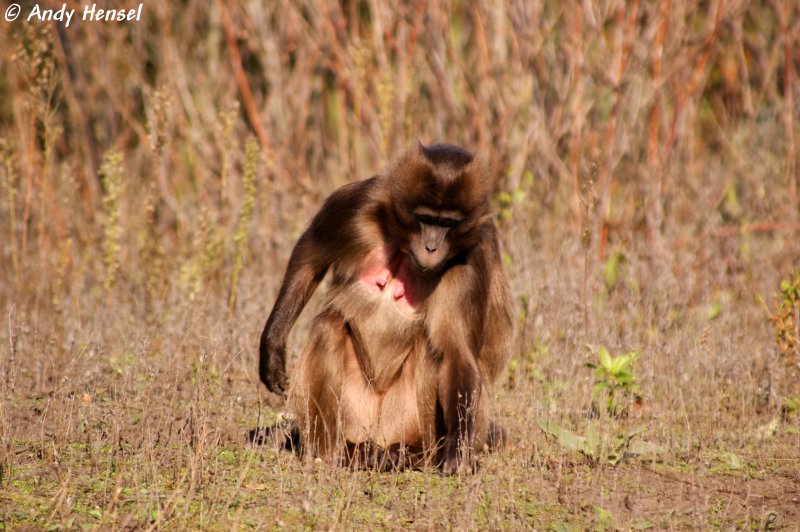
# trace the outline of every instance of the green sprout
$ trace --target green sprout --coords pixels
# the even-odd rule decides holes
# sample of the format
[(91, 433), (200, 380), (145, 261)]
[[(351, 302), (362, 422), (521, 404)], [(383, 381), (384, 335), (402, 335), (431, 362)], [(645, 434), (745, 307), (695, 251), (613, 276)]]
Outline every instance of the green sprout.
[(637, 383), (638, 378), (633, 371), (633, 364), (642, 355), (634, 351), (613, 358), (606, 348), (600, 347), (597, 354), (597, 363), (587, 363), (587, 367), (595, 370), (595, 383), (592, 389), (592, 395), (595, 400), (604, 395), (606, 403), (606, 410), (611, 417), (619, 417), (627, 412), (627, 405), (623, 404), (623, 399), (632, 396), (637, 403), (641, 401), (640, 389)]

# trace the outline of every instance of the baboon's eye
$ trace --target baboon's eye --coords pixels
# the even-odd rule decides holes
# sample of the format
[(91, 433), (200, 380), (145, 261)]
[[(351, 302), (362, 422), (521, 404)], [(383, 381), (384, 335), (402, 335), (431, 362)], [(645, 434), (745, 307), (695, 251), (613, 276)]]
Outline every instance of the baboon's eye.
[(419, 213), (415, 214), (417, 221), (423, 224), (450, 228), (457, 226), (461, 221), (461, 219), (447, 216), (440, 216), (423, 213)]

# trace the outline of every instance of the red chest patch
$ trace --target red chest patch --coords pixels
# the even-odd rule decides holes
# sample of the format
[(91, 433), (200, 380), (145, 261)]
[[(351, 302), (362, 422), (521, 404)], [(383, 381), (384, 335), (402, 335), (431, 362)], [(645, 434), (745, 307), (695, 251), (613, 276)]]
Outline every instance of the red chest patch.
[(414, 310), (419, 303), (420, 295), (419, 283), (415, 281), (411, 271), (408, 260), (405, 254), (398, 250), (379, 248), (369, 253), (363, 263), (359, 275), (361, 282), (371, 291), (384, 294), (388, 299), (389, 295), (399, 306)]

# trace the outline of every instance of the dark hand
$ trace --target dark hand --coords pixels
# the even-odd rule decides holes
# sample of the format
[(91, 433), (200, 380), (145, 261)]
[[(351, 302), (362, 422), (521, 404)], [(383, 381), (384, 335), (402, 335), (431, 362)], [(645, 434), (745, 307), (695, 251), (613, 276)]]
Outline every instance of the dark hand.
[(274, 346), (269, 344), (268, 342), (262, 341), (260, 347), (259, 374), (261, 380), (271, 392), (279, 395), (284, 396), (287, 383), (287, 378), (285, 368), (285, 345)]
[(465, 473), (477, 473), (477, 462), (471, 449), (463, 444), (459, 445), (459, 438), (454, 438), (452, 435), (445, 438), (441, 454), (440, 470), (442, 475), (449, 476)]

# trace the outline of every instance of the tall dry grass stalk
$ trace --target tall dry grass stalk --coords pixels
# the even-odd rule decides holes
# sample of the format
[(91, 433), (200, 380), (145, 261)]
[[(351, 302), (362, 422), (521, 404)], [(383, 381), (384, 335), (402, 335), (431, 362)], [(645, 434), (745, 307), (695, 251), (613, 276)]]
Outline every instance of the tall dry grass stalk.
[(220, 152), (219, 195), (219, 203), (221, 205), (228, 201), (228, 189), (232, 163), (232, 152), (236, 143), (236, 138), (234, 133), (239, 111), (238, 103), (234, 103), (227, 109), (221, 112), (219, 118), (219, 136), (218, 143), (220, 147)]
[(19, 255), (17, 235), (17, 216), (16, 212), (17, 206), (16, 200), (18, 181), (17, 175), (14, 166), (13, 151), (10, 144), (5, 138), (0, 141), (0, 163), (2, 163), (5, 175), (5, 183), (8, 219), (8, 240), (10, 247), (13, 277), (16, 285), (19, 285)]
[(125, 189), (123, 181), (123, 156), (121, 152), (112, 150), (105, 155), (103, 164), (100, 169), (103, 186), (102, 206), (103, 210), (103, 232), (102, 251), (103, 263), (105, 267), (105, 278), (104, 285), (107, 291), (111, 290), (116, 282), (121, 263), (121, 247), (123, 232), (121, 221), (121, 210), (120, 201)]
[(228, 301), (229, 311), (233, 311), (236, 304), (240, 276), (244, 267), (244, 262), (249, 249), (248, 232), (251, 221), (256, 199), (256, 167), (260, 153), (260, 148), (255, 138), (249, 137), (245, 146), (245, 154), (244, 171), (242, 177), (243, 196), (241, 210), (236, 230), (233, 237), (234, 253), (230, 284), (230, 291)]

